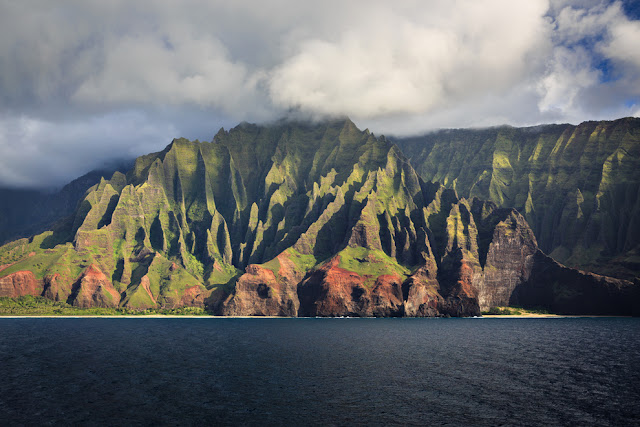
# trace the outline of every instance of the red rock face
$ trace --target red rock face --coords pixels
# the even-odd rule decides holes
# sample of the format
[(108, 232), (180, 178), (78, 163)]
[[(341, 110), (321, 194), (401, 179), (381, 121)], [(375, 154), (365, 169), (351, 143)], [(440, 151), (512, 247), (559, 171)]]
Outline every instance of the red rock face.
[(44, 296), (55, 301), (67, 301), (71, 293), (71, 287), (67, 285), (66, 288), (60, 281), (60, 274), (55, 274), (50, 276), (46, 276), (43, 281), (44, 283), (44, 289), (43, 296)]
[(457, 276), (459, 280), (447, 289), (442, 289), (436, 278), (435, 260), (430, 259), (403, 283), (402, 278), (397, 275), (383, 275), (378, 277), (373, 287), (366, 287), (365, 282), (366, 278), (339, 267), (339, 257), (335, 257), (304, 280), (299, 287), (299, 296), (301, 305), (300, 316), (405, 316), (427, 317), (440, 316), (469, 316), (480, 315), (477, 300), (477, 292), (472, 285), (473, 269), (465, 263), (461, 263)]
[(296, 316), (298, 312), (299, 302), (296, 290), (296, 275), (291, 270), (290, 261), (280, 259), (281, 267), (277, 278), (274, 272), (261, 266), (252, 264), (247, 267), (245, 273), (237, 280), (235, 294), (225, 303), (222, 309), (222, 314), (227, 315), (261, 316)]
[(185, 290), (181, 297), (179, 304), (180, 307), (204, 307), (204, 303), (205, 295), (202, 291), (201, 287), (197, 286), (193, 286), (186, 289)]
[(18, 271), (0, 279), (0, 297), (10, 297), (14, 298), (27, 295), (37, 296), (41, 294), (42, 290), (42, 286), (31, 271)]
[(75, 306), (84, 308), (95, 307), (117, 307), (120, 301), (121, 296), (115, 289), (111, 282), (95, 264), (91, 264), (80, 276), (74, 285), (72, 294), (69, 298), (68, 302)]
[(301, 305), (301, 314), (305, 316), (372, 316), (370, 295), (364, 284), (365, 278), (347, 270), (338, 267), (340, 258), (336, 256), (312, 274), (300, 284), (299, 293)]
[(365, 285), (366, 278), (355, 273), (338, 267), (340, 260), (338, 255), (315, 271), (300, 284), (298, 292), (301, 305), (300, 315), (307, 316), (402, 316), (402, 278), (396, 274), (379, 276), (372, 288)]
[(372, 311), (374, 316), (379, 317), (393, 317), (402, 315), (404, 310), (403, 305), (402, 282), (402, 278), (396, 274), (388, 275), (379, 276), (371, 292)]

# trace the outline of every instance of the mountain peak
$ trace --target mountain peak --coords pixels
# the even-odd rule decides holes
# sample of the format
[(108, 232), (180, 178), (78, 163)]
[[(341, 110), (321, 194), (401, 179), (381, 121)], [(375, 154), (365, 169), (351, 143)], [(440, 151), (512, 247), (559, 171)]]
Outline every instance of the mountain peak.
[[(553, 155), (556, 167), (575, 166), (564, 153), (602, 153), (596, 149), (576, 150), (582, 144), (602, 144), (612, 137), (622, 147), (612, 159), (622, 164), (635, 159), (634, 138), (638, 135), (624, 126), (610, 130), (587, 127), (573, 137), (491, 129), (474, 137), (472, 132), (444, 134), (450, 145), (427, 139), (417, 146), (416, 171), (396, 145), (359, 129), (347, 116), (319, 121), (284, 120), (263, 126), (244, 122), (228, 131), (220, 130), (210, 144), (176, 137), (164, 151), (139, 157), (126, 177), (118, 174), (89, 189), (70, 220), (51, 231), (0, 247), (0, 265), (13, 264), (0, 272), (5, 288), (15, 287), (22, 277), (11, 274), (29, 270), (42, 286), (25, 289), (84, 306), (95, 303), (139, 309), (195, 305), (222, 314), (263, 315), (392, 315), (396, 316), (479, 315), (479, 309), (512, 301), (578, 311), (590, 306), (580, 299), (533, 301), (541, 295), (584, 295), (572, 289), (585, 289), (607, 304), (607, 311), (629, 296), (630, 282), (595, 278), (553, 263), (540, 251), (525, 215), (536, 228), (544, 219), (534, 215), (554, 209), (536, 205), (538, 192), (550, 183), (543, 158)], [(607, 173), (602, 183), (558, 192), (566, 199), (557, 219), (564, 233), (585, 216), (599, 214), (587, 204), (596, 199), (591, 188), (604, 192), (622, 170), (599, 167)], [(545, 286), (560, 282), (572, 292), (552, 293)], [(563, 172), (563, 185), (576, 185), (577, 176)], [(532, 179), (533, 174), (521, 169), (532, 162), (540, 182)], [(467, 201), (481, 194), (495, 202)], [(512, 209), (525, 205), (523, 217)], [(600, 296), (602, 290), (617, 288), (616, 292)], [(515, 181), (525, 176), (527, 186)], [(495, 144), (486, 141), (494, 132)], [(527, 197), (516, 191), (524, 187)], [(476, 156), (486, 156), (476, 165)], [(627, 305), (620, 312), (630, 313)], [(430, 183), (442, 180), (443, 186)]]

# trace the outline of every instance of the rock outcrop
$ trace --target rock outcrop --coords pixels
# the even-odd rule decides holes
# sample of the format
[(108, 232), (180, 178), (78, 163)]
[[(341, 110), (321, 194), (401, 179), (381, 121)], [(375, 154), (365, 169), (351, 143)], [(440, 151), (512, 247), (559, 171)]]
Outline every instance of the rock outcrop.
[(54, 301), (67, 301), (71, 293), (72, 287), (70, 283), (68, 287), (63, 283), (61, 283), (60, 274), (56, 273), (55, 274), (46, 276), (43, 280), (43, 296)]
[[(455, 189), (423, 180), (396, 146), (386, 139), (358, 129), (349, 119), (314, 124), (285, 122), (263, 127), (244, 123), (228, 132), (221, 130), (210, 143), (176, 139), (161, 152), (139, 157), (127, 175), (117, 172), (90, 188), (72, 216), (46, 233), (12, 242), (0, 248), (0, 289), (8, 296), (37, 295), (83, 307), (120, 307), (132, 310), (175, 308), (187, 306), (202, 307), (215, 314), (253, 316), (475, 316), (492, 307), (513, 304), (562, 312), (630, 314), (638, 305), (637, 284), (578, 272), (555, 263), (540, 251), (531, 228), (519, 211), (475, 198), (461, 198)], [(497, 182), (491, 185), (510, 197), (510, 190)]]
[(94, 307), (117, 307), (120, 301), (120, 295), (114, 288), (112, 284), (100, 269), (95, 264), (91, 264), (81, 275), (74, 286), (68, 302), (75, 306), (83, 308)]
[(448, 129), (396, 141), (423, 180), (441, 183), (455, 190), (461, 197), (488, 200), (503, 208), (514, 208), (522, 213), (531, 227), (543, 251), (559, 261), (571, 266), (630, 280), (640, 275), (640, 176), (640, 118), (628, 117), (612, 121), (589, 121), (576, 125), (564, 124), (517, 128), (506, 126), (483, 129)]
[(341, 316), (362, 317), (394, 317), (403, 315), (402, 278), (397, 274), (382, 275), (377, 277), (373, 284), (367, 284), (367, 278), (356, 273), (339, 267), (340, 259), (338, 255), (313, 272), (299, 285), (298, 292), (300, 300), (300, 316), (322, 316), (337, 317)]
[(485, 310), (497, 306), (520, 306), (528, 308), (542, 308), (554, 313), (571, 314), (616, 314), (633, 315), (640, 307), (637, 288), (632, 282), (598, 275), (581, 271), (564, 266), (543, 253), (537, 246), (533, 233), (522, 216), (515, 211), (496, 210), (487, 220), (497, 222), (489, 245), (483, 270), (473, 278), (478, 291), (480, 309)]
[(511, 304), (533, 307), (543, 307), (554, 313), (573, 314), (616, 315), (640, 315), (640, 297), (637, 284), (628, 281), (602, 276), (565, 267), (540, 251), (534, 254), (530, 277), (515, 288), (510, 300)]
[(486, 220), (489, 224), (489, 228), (493, 224), (493, 232), (490, 239), (485, 241), (484, 246), (479, 249), (486, 252), (480, 256), (484, 258), (483, 269), (474, 275), (474, 284), (478, 291), (480, 309), (485, 310), (497, 306), (507, 306), (520, 303), (513, 299), (514, 290), (523, 283), (527, 282), (531, 273), (535, 254), (539, 252), (535, 237), (522, 216), (516, 211), (505, 209), (499, 209), (491, 213)]
[(42, 285), (31, 271), (18, 271), (1, 278), (0, 279), (0, 297), (8, 297), (15, 298), (28, 295), (37, 296), (42, 292)]
[(283, 280), (278, 280), (274, 272), (259, 265), (250, 264), (246, 269), (246, 273), (241, 276), (236, 283), (235, 292), (229, 302), (225, 304), (222, 313), (224, 315), (260, 316), (296, 316), (298, 311), (299, 303), (296, 292), (296, 287)]

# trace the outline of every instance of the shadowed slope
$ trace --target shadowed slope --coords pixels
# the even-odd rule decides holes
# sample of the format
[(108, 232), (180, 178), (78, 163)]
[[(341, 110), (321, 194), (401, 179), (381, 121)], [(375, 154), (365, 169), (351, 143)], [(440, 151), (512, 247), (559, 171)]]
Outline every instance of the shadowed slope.
[(526, 128), (503, 127), (475, 130), (449, 130), (436, 132), (419, 137), (398, 140), (399, 145), (424, 180), (443, 183), (446, 187), (455, 189), (461, 196), (491, 200), (499, 206), (519, 209), (530, 224), (543, 250), (559, 260), (573, 266), (630, 279), (640, 274), (640, 179), (640, 118), (625, 118), (613, 121), (585, 122), (579, 125), (549, 125)]
[[(190, 306), (205, 307), (218, 314), (234, 315), (469, 316), (495, 305), (539, 303), (539, 295), (520, 289), (539, 289), (549, 266), (525, 220), (518, 212), (476, 199), (461, 199), (455, 191), (421, 179), (397, 146), (358, 128), (348, 119), (313, 124), (283, 121), (266, 127), (244, 123), (228, 131), (220, 130), (211, 143), (176, 139), (161, 152), (142, 156), (125, 176), (118, 172), (89, 189), (73, 217), (53, 230), (31, 238), (15, 241), (0, 248), (0, 263), (7, 265), (0, 273), (10, 295), (35, 294), (81, 306), (119, 306), (135, 309)], [(633, 284), (606, 278), (597, 283), (578, 272), (558, 266), (553, 274), (570, 278), (573, 284), (559, 287), (604, 286), (615, 290), (613, 299), (626, 295)], [(545, 300), (542, 305), (580, 311), (580, 303), (570, 297), (565, 305), (555, 305), (556, 299)], [(603, 301), (608, 310), (616, 304)]]

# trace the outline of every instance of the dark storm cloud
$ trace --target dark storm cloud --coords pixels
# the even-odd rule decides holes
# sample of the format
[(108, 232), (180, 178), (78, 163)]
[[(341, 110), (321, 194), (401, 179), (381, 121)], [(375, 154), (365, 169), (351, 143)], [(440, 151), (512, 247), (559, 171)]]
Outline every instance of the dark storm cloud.
[(241, 120), (267, 121), (294, 111), (305, 116), (349, 115), (360, 125), (381, 133), (409, 134), (441, 127), (483, 126), (506, 123), (518, 125), (639, 115), (640, 79), (640, 22), (629, 19), (621, 3), (531, 0), (523, 3), (504, 0), (470, 1), (331, 1), (309, 3), (290, 0), (265, 1), (193, 1), (180, 2), (162, 1), (0, 2), (0, 185), (59, 185), (111, 158), (133, 156), (160, 149), (178, 135), (209, 140), (220, 126), (230, 126)]

